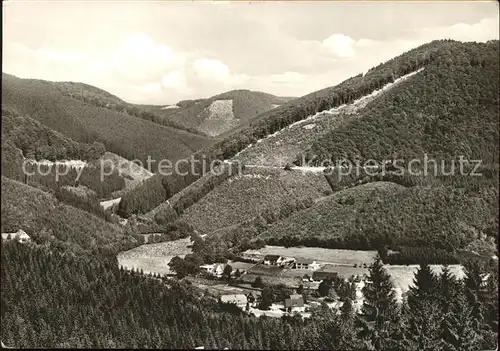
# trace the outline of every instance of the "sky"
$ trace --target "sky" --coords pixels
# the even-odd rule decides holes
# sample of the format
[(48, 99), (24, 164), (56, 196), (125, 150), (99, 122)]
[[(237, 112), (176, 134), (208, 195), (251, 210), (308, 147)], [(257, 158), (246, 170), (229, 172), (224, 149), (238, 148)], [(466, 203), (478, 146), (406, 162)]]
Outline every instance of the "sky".
[(499, 38), (499, 7), (497, 1), (444, 2), (228, 2), (70, 1), (31, 1), (11, 0), (3, 3), (3, 72), (23, 78), (82, 82), (99, 87), (131, 103), (168, 105), (184, 99), (209, 97), (232, 89), (249, 89), (284, 96), (299, 96), (339, 83), (410, 49), (433, 40), (447, 38), (464, 41), (485, 41)]

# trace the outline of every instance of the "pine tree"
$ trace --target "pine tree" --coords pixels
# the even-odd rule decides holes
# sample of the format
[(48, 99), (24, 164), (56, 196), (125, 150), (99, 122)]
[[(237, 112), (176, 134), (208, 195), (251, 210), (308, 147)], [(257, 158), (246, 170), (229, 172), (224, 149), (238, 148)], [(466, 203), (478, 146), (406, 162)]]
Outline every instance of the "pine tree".
[(465, 263), (465, 270), (466, 276), (465, 281), (465, 293), (468, 303), (472, 308), (472, 316), (475, 321), (475, 330), (479, 331), (484, 320), (483, 314), (484, 308), (483, 303), (485, 299), (483, 279), (486, 275), (479, 260), (474, 260)]
[(414, 286), (410, 286), (408, 294), (408, 304), (411, 309), (419, 309), (421, 304), (425, 301), (429, 301), (433, 300), (433, 297), (437, 295), (438, 286), (437, 279), (435, 275), (431, 270), (429, 264), (421, 264), (415, 275), (413, 282)]
[(477, 349), (480, 338), (474, 327), (473, 307), (468, 304), (466, 296), (460, 293), (457, 297), (457, 303), (453, 305), (451, 311), (445, 315), (442, 322), (441, 343), (442, 348), (447, 351), (470, 350)]
[(440, 344), (440, 335), (442, 315), (438, 307), (438, 303), (436, 301), (430, 300), (422, 300), (418, 302), (419, 308), (410, 308), (406, 311), (404, 327), (404, 333), (405, 339), (409, 340), (417, 350), (435, 350)]
[(369, 327), (368, 334), (371, 338), (372, 343), (377, 350), (383, 349), (391, 342), (389, 333), (391, 321), (397, 316), (396, 301), (395, 294), (391, 280), (389, 275), (384, 268), (380, 257), (377, 255), (375, 262), (369, 267), (369, 276), (365, 286), (363, 288), (364, 300), (362, 309), (362, 313), (365, 319), (368, 323), (367, 326)]
[(351, 299), (347, 298), (343, 303), (340, 310), (341, 314), (337, 322), (336, 341), (336, 349), (360, 349), (362, 346), (359, 339), (357, 338), (356, 331), (355, 321), (357, 317)]
[(452, 304), (453, 304), (458, 291), (460, 288), (460, 283), (457, 282), (455, 278), (451, 273), (448, 265), (443, 265), (442, 272), (439, 277), (438, 282), (439, 293), (438, 297), (440, 302), (440, 308), (444, 314), (448, 313)]
[(498, 282), (498, 267), (493, 267), (488, 278), (486, 282), (485, 291), (485, 311), (486, 309), (485, 317), (486, 321), (489, 325), (494, 333), (498, 333), (498, 315), (499, 311), (498, 306), (499, 299)]

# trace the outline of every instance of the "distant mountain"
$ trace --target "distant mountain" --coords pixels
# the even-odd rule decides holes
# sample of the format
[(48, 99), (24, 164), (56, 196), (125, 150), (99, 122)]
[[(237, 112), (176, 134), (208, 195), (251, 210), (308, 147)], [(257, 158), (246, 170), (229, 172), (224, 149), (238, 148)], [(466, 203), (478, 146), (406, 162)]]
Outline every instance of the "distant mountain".
[(186, 100), (181, 101), (174, 105), (162, 106), (150, 106), (149, 109), (157, 113), (166, 117), (170, 120), (187, 127), (194, 128), (203, 133), (210, 136), (217, 136), (225, 133), (229, 133), (235, 128), (245, 124), (263, 112), (273, 109), (294, 98), (291, 97), (280, 97), (265, 93), (247, 90), (233, 90), (206, 99)]
[(149, 154), (154, 160), (168, 159), (174, 161), (188, 156), (197, 150), (212, 143), (209, 139), (201, 135), (162, 125), (145, 119), (156, 116), (149, 116), (147, 111), (140, 111), (136, 114), (127, 113), (127, 108), (134, 110), (128, 105), (121, 111), (116, 110), (111, 104), (120, 104), (121, 100), (111, 94), (85, 84), (75, 83), (56, 83), (42, 80), (22, 79), (3, 73), (2, 78), (2, 105), (21, 115), (30, 117), (40, 122), (44, 125), (78, 142), (88, 143), (99, 142), (105, 145), (106, 150), (110, 151), (130, 160), (137, 159), (145, 163)]

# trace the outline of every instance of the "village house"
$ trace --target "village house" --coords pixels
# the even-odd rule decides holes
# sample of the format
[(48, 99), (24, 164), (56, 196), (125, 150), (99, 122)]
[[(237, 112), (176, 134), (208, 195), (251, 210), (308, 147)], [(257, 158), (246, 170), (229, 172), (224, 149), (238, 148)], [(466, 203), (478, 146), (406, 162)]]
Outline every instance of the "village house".
[(315, 270), (319, 268), (319, 265), (315, 260), (302, 258), (297, 258), (294, 263), (294, 269), (298, 269)]
[(277, 255), (266, 255), (265, 254), (263, 263), (266, 265), (277, 265), (281, 262), (282, 258), (281, 256)]
[(256, 307), (260, 301), (261, 299), (261, 297), (260, 292), (252, 291), (245, 296), (247, 296), (247, 300), (251, 308), (252, 307)]
[(290, 297), (286, 299), (285, 299), (284, 303), (285, 311), (290, 312), (304, 312), (305, 310), (304, 302), (303, 297), (302, 295), (294, 294), (295, 295), (290, 295)]
[(286, 265), (287, 264), (292, 264), (295, 260), (294, 258), (281, 256), (280, 255), (276, 255), (268, 254), (270, 255), (265, 255), (264, 258), (263, 262), (265, 265), (282, 266)]
[(242, 309), (246, 309), (248, 301), (246, 296), (243, 294), (235, 294), (233, 295), (221, 295), (220, 298), (220, 302), (223, 303), (230, 304), (234, 304), (238, 307)]
[(232, 275), (234, 275), (238, 269), (241, 275), (246, 274), (248, 270), (249, 269), (255, 265), (255, 263), (241, 262), (235, 261), (229, 263), (232, 268)]
[(335, 279), (338, 275), (338, 272), (335, 266), (331, 265), (326, 265), (323, 267), (313, 272), (313, 276), (312, 277), (314, 281), (318, 281)]
[(200, 266), (200, 269), (204, 272), (208, 274), (215, 275), (213, 276), (221, 277), (223, 273), (225, 265), (223, 264), (215, 263), (217, 264), (205, 264)]
[(31, 241), (31, 239), (28, 234), (21, 229), (20, 228), (17, 232), (11, 233), (2, 233), (2, 240), (16, 240), (22, 243), (29, 242)]

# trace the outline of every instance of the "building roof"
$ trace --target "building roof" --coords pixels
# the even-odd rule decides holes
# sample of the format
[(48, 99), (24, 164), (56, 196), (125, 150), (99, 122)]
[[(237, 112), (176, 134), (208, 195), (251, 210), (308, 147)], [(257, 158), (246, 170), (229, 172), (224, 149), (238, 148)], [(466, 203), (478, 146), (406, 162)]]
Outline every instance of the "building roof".
[(242, 304), (246, 304), (247, 302), (247, 297), (243, 294), (236, 294), (232, 295), (222, 295), (220, 298), (221, 302), (225, 303)]
[(269, 254), (264, 256), (264, 260), (269, 261), (274, 261), (278, 260), (281, 256), (279, 255), (275, 255)]
[(212, 264), (204, 264), (199, 266), (200, 268), (209, 269), (214, 268), (214, 265)]
[(295, 262), (301, 264), (311, 264), (315, 262), (315, 261), (311, 259), (308, 259), (300, 257), (298, 259), (297, 257)]
[(316, 272), (325, 272), (336, 273), (338, 272), (338, 268), (335, 266), (330, 264), (326, 264), (320, 269)]
[(248, 296), (250, 295), (256, 298), (261, 296), (261, 292), (259, 291), (251, 291), (251, 292), (246, 295)]
[(216, 263), (215, 262), (214, 267), (216, 270), (220, 268), (220, 269), (224, 269), (226, 265), (227, 264), (220, 263)]
[(285, 308), (294, 307), (303, 307), (304, 305), (304, 301), (302, 296), (300, 295), (291, 295), (289, 299), (285, 299)]
[(244, 262), (234, 261), (229, 263), (233, 269), (234, 270), (239, 269), (240, 271), (242, 270), (246, 270), (254, 266), (256, 264), (254, 263), (250, 263)]
[(314, 271), (312, 276), (314, 280), (318, 279), (327, 278), (332, 278), (338, 276), (338, 272), (326, 271)]

